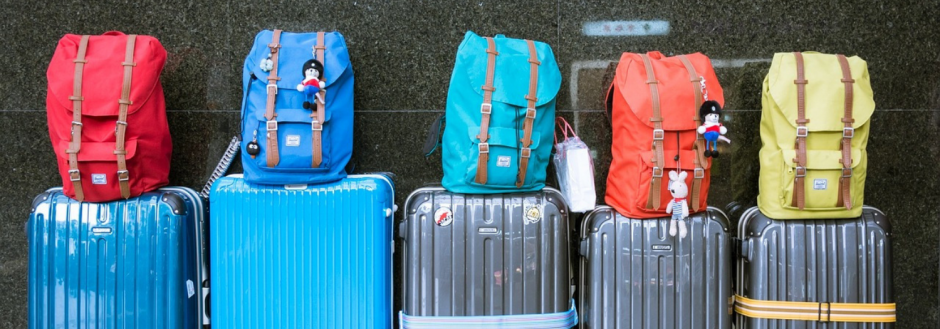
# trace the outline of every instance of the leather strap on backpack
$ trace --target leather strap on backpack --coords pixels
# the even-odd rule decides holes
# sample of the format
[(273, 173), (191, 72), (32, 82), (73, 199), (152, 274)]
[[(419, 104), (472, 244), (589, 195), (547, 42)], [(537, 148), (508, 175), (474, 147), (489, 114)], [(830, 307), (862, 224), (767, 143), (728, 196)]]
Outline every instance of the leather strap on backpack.
[(73, 104), (73, 119), (71, 124), (70, 147), (65, 151), (68, 155), (69, 171), (69, 178), (73, 186), (77, 201), (83, 201), (84, 197), (78, 164), (77, 155), (81, 148), (82, 120), (82, 81), (84, 64), (87, 62), (85, 58), (90, 35), (83, 35), (80, 42), (76, 59), (74, 60), (75, 68), (73, 83), (73, 95), (69, 97)]
[(664, 155), (663, 142), (665, 133), (662, 127), (662, 120), (657, 82), (649, 57), (645, 54), (640, 54), (647, 72), (647, 83), (650, 88), (653, 114), (650, 119), (654, 124), (652, 147), (654, 153), (652, 175), (646, 209), (658, 209), (660, 206), (661, 182), (663, 174), (664, 160)]
[(522, 146), (520, 158), (519, 172), (516, 184), (517, 188), (521, 187), (524, 183), (531, 151), (530, 146), (533, 143), (531, 139), (534, 121), (537, 113), (536, 109), (538, 77), (538, 70), (540, 63), (534, 42), (531, 40), (525, 40), (528, 46), (530, 57), (528, 61), (530, 64), (530, 75), (529, 92), (525, 97), (527, 101), (526, 113), (523, 126), (523, 139), (521, 140)]
[(280, 46), (279, 41), (281, 30), (276, 29), (273, 33), (272, 41), (268, 46), (270, 49), (273, 65), (271, 70), (268, 75), (266, 111), (264, 117), (266, 118), (267, 162), (267, 167), (274, 167), (279, 163), (278, 142), (278, 125), (276, 121), (275, 103), (277, 92), (277, 82), (281, 79), (277, 76), (278, 62), (278, 54)]
[(117, 158), (117, 163), (118, 169), (117, 174), (121, 195), (125, 199), (130, 198), (129, 179), (129, 173), (127, 169), (126, 162), (125, 136), (127, 127), (127, 117), (128, 107), (133, 103), (129, 100), (130, 95), (133, 67), (137, 65), (134, 61), (134, 54), (136, 39), (136, 35), (128, 35), (125, 57), (125, 61), (121, 64), (124, 68), (124, 73), (121, 97), (119, 101), (119, 115), (115, 130), (116, 132), (116, 141), (114, 153)]
[[(325, 106), (326, 92), (325, 88), (320, 88), (319, 93), (321, 101), (317, 102), (317, 109), (310, 114), (311, 119), (312, 145), (312, 168), (318, 168), (322, 161), (322, 136), (323, 124), (325, 121)], [(322, 31), (317, 32), (317, 39), (315, 48), (316, 52), (316, 57), (324, 66), (325, 71), (325, 62), (324, 53), (326, 48), (324, 39), (325, 33)], [(325, 73), (321, 71), (320, 80), (325, 81)]]
[[(704, 140), (701, 134), (695, 133), (696, 139), (693, 145), (695, 151), (693, 181), (690, 192), (691, 204), (691, 208), (693, 212), (698, 212), (700, 205), (700, 198), (702, 186), (702, 181), (705, 175), (703, 163), (708, 163), (704, 156)], [(701, 83), (703, 79), (697, 73), (694, 67), (685, 55), (678, 55), (679, 59), (683, 63), (690, 75), (690, 81), (692, 84), (695, 98), (694, 103), (695, 105), (693, 119), (696, 127), (702, 125), (698, 111), (704, 101), (702, 97)]]
[(836, 54), (843, 74), (842, 83), (843, 81), (845, 89), (844, 114), (842, 121), (844, 123), (841, 147), (842, 155), (841, 161), (843, 165), (842, 173), (840, 179), (840, 189), (837, 206), (843, 206), (847, 209), (852, 209), (852, 204), (850, 186), (851, 180), (853, 173), (851, 151), (851, 142), (854, 135), (854, 130), (853, 126), (854, 120), (852, 113), (853, 107), (853, 86), (854, 82), (849, 65), (845, 56), (841, 54)]
[(804, 195), (805, 191), (804, 183), (806, 174), (806, 139), (808, 135), (808, 129), (805, 124), (809, 122), (805, 115), (805, 85), (809, 82), (805, 79), (803, 58), (801, 52), (794, 52), (797, 69), (797, 79), (793, 81), (796, 84), (798, 97), (798, 117), (796, 121), (797, 126), (795, 147), (796, 151), (796, 158), (793, 160), (796, 164), (796, 171), (794, 181), (793, 197), (791, 205), (803, 210), (805, 206), (805, 199)]
[(479, 184), (486, 184), (487, 180), (487, 169), (489, 146), (487, 142), (490, 117), (492, 109), (492, 92), (496, 90), (493, 85), (495, 70), (495, 61), (498, 54), (494, 40), (490, 37), (486, 37), (488, 48), (486, 51), (488, 55), (485, 85), (481, 87), (484, 91), (483, 102), (481, 105), (481, 112), (482, 116), (480, 130), (478, 137), (480, 141), (478, 145), (478, 150), (479, 154), (475, 182)]

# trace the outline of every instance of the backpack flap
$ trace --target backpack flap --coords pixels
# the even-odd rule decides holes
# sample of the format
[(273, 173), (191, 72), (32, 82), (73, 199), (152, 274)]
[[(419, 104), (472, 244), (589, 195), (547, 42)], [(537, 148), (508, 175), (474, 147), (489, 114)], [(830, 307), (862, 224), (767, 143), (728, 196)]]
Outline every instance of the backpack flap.
[[(314, 58), (314, 47), (316, 43), (316, 32), (308, 33), (298, 33), (282, 32), (279, 41), (281, 47), (278, 52), (278, 67), (277, 74), (280, 79), (277, 83), (278, 89), (284, 89), (296, 91), (297, 85), (304, 80), (303, 65), (306, 61)], [(324, 44), (326, 48), (324, 55), (325, 59), (319, 59), (324, 66), (323, 76), (329, 98), (329, 87), (340, 79), (350, 65), (350, 60), (345, 42), (339, 32), (324, 32)], [(262, 69), (260, 63), (267, 58), (270, 51), (269, 45), (273, 37), (273, 31), (266, 30), (259, 33), (256, 37), (254, 47), (246, 60), (246, 66), (250, 68), (253, 75), (258, 79), (266, 82), (269, 72)]]
[[(647, 52), (658, 87), (663, 131), (693, 130), (697, 128), (694, 118), (698, 115), (698, 109), (695, 105), (695, 88), (702, 88), (690, 82), (689, 71), (678, 57), (665, 57), (659, 51)], [(617, 85), (631, 112), (652, 130), (655, 124), (648, 119), (653, 117), (653, 103), (648, 81), (648, 73), (640, 54), (624, 53), (621, 57), (613, 83)], [(723, 91), (708, 58), (700, 53), (686, 55), (698, 74), (704, 79), (708, 99), (723, 104)]]
[[(90, 36), (86, 52), (83, 73), (85, 84), (82, 88), (87, 91), (94, 88), (94, 92), (82, 92), (82, 116), (118, 116), (124, 76), (124, 63), (128, 37), (121, 32), (110, 32), (104, 35)], [(157, 88), (167, 55), (166, 51), (157, 39), (150, 36), (138, 35), (135, 42), (133, 58), (134, 62), (129, 99), (131, 103), (128, 107), (128, 114), (132, 114), (138, 110), (146, 103)], [(70, 112), (73, 110), (73, 101), (68, 98), (73, 94), (75, 66), (81, 35), (69, 34), (60, 39), (47, 71), (48, 88), (50, 99), (55, 99), (58, 104)]]
[[(495, 72), (498, 72), (494, 80), (495, 89), (492, 94), (493, 101), (511, 105), (516, 107), (524, 108), (528, 105), (526, 98), (529, 87), (530, 67), (529, 60), (530, 56), (528, 46), (525, 40), (506, 38), (498, 34), (494, 39), (499, 54), (496, 58)], [(539, 62), (536, 107), (540, 107), (554, 100), (560, 88), (561, 82), (561, 74), (552, 51), (548, 45), (542, 42), (534, 41)], [(487, 61), (486, 51), (488, 47), (485, 39), (467, 31), (467, 38), (471, 41), (465, 45), (476, 49), (468, 50), (460, 49), (457, 53), (464, 54), (471, 53), (477, 55), (472, 58), (472, 65), (468, 65), (466, 73), (473, 90), (482, 97), (484, 92), (479, 86), (485, 86)]]
[[(845, 84), (841, 81), (843, 75), (837, 56), (812, 52), (804, 52), (803, 57), (807, 82), (805, 94), (805, 115), (809, 121), (806, 126), (810, 132), (820, 132), (824, 131), (835, 132), (842, 131), (844, 126), (842, 121), (845, 103)], [(796, 60), (793, 53), (776, 53), (768, 75), (769, 93), (773, 101), (780, 110), (788, 123), (795, 129), (798, 116), (798, 105), (797, 88), (793, 81), (797, 79)], [(875, 107), (866, 61), (854, 55), (847, 58), (852, 77), (854, 81), (852, 91), (852, 116), (854, 120), (853, 127), (857, 129), (869, 121)], [(792, 144), (790, 140), (780, 141)]]

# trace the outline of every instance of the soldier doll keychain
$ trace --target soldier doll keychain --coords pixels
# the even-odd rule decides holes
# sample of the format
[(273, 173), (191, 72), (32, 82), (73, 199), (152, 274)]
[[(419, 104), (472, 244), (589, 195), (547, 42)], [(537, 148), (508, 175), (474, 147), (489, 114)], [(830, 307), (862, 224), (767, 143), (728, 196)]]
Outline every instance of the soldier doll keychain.
[(718, 158), (719, 154), (717, 147), (717, 141), (720, 140), (730, 144), (731, 140), (724, 136), (727, 132), (727, 128), (720, 123), (720, 119), (722, 112), (721, 105), (716, 101), (712, 100), (708, 100), (708, 96), (704, 78), (701, 78), (701, 85), (704, 102), (699, 110), (699, 115), (702, 123), (697, 129), (697, 133), (702, 135), (706, 142), (704, 153), (702, 154), (706, 157)]

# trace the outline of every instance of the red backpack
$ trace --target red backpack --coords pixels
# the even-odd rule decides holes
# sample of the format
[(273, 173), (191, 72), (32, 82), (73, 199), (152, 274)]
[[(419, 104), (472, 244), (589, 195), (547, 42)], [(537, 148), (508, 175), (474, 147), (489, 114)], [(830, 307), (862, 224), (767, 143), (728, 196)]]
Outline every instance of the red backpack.
[(100, 36), (65, 35), (59, 42), (48, 69), (47, 115), (51, 141), (56, 154), (65, 194), (79, 201), (101, 202), (136, 196), (167, 184), (172, 146), (166, 118), (164, 95), (159, 79), (167, 54), (158, 40), (149, 36), (128, 35), (118, 32), (109, 32)]
[(667, 216), (666, 207), (672, 197), (668, 189), (669, 171), (687, 171), (686, 183), (689, 188), (688, 202), (690, 213), (704, 211), (710, 182), (710, 159), (705, 156), (702, 136), (695, 131), (700, 124), (699, 109), (706, 98), (723, 104), (723, 93), (709, 59), (700, 53), (667, 57), (656, 51), (645, 54), (624, 53), (621, 58), (606, 100), (613, 127), (612, 159), (608, 177), (605, 202), (628, 218), (654, 218)]

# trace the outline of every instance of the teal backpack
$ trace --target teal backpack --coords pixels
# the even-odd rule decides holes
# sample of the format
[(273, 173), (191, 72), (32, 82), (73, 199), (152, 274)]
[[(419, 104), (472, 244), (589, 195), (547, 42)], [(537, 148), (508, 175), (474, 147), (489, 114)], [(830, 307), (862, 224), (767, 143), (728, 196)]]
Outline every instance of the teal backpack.
[(543, 42), (507, 38), (501, 35), (491, 38), (482, 37), (468, 31), (457, 52), (457, 58), (449, 88), (445, 115), (447, 119), (443, 134), (443, 186), (451, 192), (474, 194), (536, 191), (545, 187), (546, 171), (552, 149), (555, 114), (555, 98), (561, 84), (561, 75), (551, 48)]

